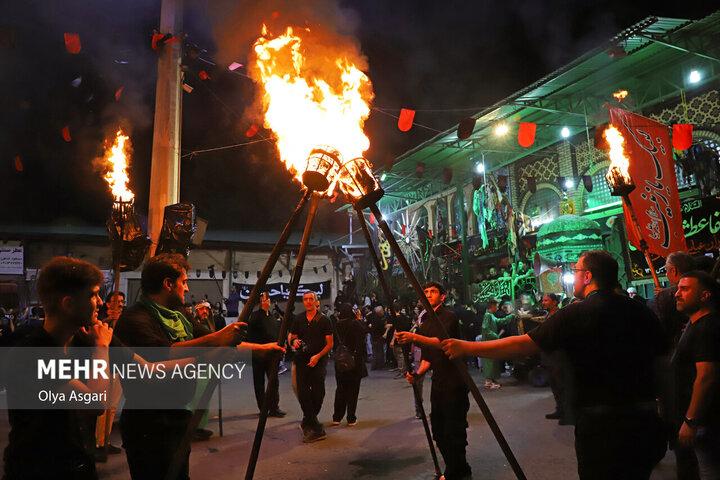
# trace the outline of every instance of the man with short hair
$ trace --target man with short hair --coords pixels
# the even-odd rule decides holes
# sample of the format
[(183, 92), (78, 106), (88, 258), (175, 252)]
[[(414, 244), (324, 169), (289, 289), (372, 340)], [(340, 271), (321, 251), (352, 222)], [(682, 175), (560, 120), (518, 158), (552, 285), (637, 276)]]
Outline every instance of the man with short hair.
[(446, 295), (446, 288), (438, 282), (428, 282), (423, 286), (426, 297), (442, 326), (426, 315), (417, 333), (403, 332), (396, 332), (398, 341), (402, 344), (414, 343), (422, 348), (422, 359), (416, 372), (407, 372), (407, 383), (414, 383), (418, 377), (422, 377), (429, 369), (433, 369), (431, 393), (431, 412), (430, 416), (433, 436), (445, 462), (446, 468), (444, 475), (447, 480), (465, 479), (470, 477), (471, 469), (466, 460), (467, 432), (467, 414), (469, 407), (468, 390), (457, 367), (442, 353), (440, 339), (447, 335), (451, 338), (459, 338), (459, 323), (456, 316), (442, 304)]
[(298, 315), (294, 319), (288, 335), (288, 342), (295, 351), (294, 365), (295, 369), (298, 399), (303, 413), (301, 428), (303, 435), (303, 442), (312, 443), (326, 438), (325, 430), (317, 417), (321, 409), (325, 394), (325, 380), (328, 358), (327, 356), (333, 345), (333, 330), (329, 319), (318, 311), (319, 303), (317, 296), (314, 292), (310, 291), (303, 294), (303, 304), (306, 311)]
[[(678, 461), (678, 478), (697, 477), (698, 472), (701, 479), (720, 479), (720, 391), (720, 316), (717, 309), (720, 298), (718, 285), (712, 277), (704, 272), (693, 271), (685, 274), (679, 280), (675, 296), (678, 310), (689, 317), (689, 322), (678, 343), (672, 362), (676, 376), (677, 406), (676, 419), (680, 425), (676, 450)], [(693, 467), (693, 461), (683, 461), (693, 450), (697, 461), (697, 471)]]
[(662, 289), (656, 289), (656, 298), (651, 302), (651, 307), (658, 317), (669, 341), (673, 346), (676, 345), (684, 326), (688, 320), (687, 316), (681, 312), (676, 308), (675, 296), (678, 282), (683, 275), (693, 270), (694, 266), (694, 260), (690, 255), (682, 251), (669, 253), (665, 263), (666, 273), (670, 286)]
[[(192, 318), (188, 318), (182, 311), (190, 266), (183, 256), (178, 254), (160, 254), (150, 259), (144, 266), (141, 276), (142, 294), (136, 304), (124, 311), (117, 323), (115, 335), (127, 345), (133, 347), (164, 347), (155, 349), (159, 357), (151, 360), (164, 360), (183, 357), (183, 347), (200, 347), (237, 346), (245, 349), (274, 350), (283, 351), (277, 344), (257, 345), (245, 343), (241, 344), (244, 324), (235, 322), (216, 332), (212, 333)], [(192, 413), (188, 408), (160, 409), (153, 410), (141, 409), (135, 406), (147, 400), (145, 391), (136, 388), (130, 383), (124, 386), (126, 400), (121, 417), (121, 431), (131, 476), (134, 480), (166, 478), (174, 458), (180, 459), (177, 479), (188, 479), (190, 444), (184, 441)], [(178, 405), (190, 403), (195, 392), (195, 382), (189, 382), (185, 390), (177, 393), (175, 400)]]
[(541, 349), (548, 352), (564, 350), (572, 367), (575, 390), (574, 409), (577, 413), (575, 432), (575, 445), (580, 479), (649, 478), (652, 469), (664, 455), (666, 448), (665, 430), (657, 412), (657, 386), (658, 370), (667, 351), (667, 345), (657, 318), (646, 306), (611, 291), (617, 282), (618, 264), (608, 252), (597, 250), (583, 253), (574, 268), (574, 295), (585, 300), (565, 306), (527, 334), (486, 342), (467, 342), (451, 339), (442, 342), (442, 348), (451, 358), (467, 355), (500, 358), (510, 358), (537, 354)]
[(367, 317), (368, 329), (369, 329), (373, 360), (371, 370), (378, 370), (384, 368), (384, 363), (385, 357), (384, 348), (385, 344), (383, 336), (386, 331), (386, 320), (385, 311), (382, 306), (376, 306)]
[[(561, 425), (569, 423), (564, 418), (565, 407), (564, 402), (565, 378), (564, 357), (564, 353), (559, 350), (550, 354), (541, 353), (541, 363), (549, 370), (549, 380), (551, 388), (555, 401), (555, 411), (545, 415), (545, 418), (559, 420)], [(543, 294), (541, 302), (542, 307), (545, 311), (543, 322), (559, 310), (559, 304), (560, 298), (554, 293)]]
[(227, 316), (237, 318), (239, 314), (239, 306), (241, 298), (236, 286), (232, 284), (230, 294), (224, 301), (227, 311)]
[[(249, 316), (247, 340), (254, 343), (269, 343), (277, 340), (279, 331), (278, 324), (274, 317), (270, 312), (271, 299), (267, 292), (262, 292), (260, 299), (260, 307)], [(265, 393), (265, 381), (266, 375), (269, 383), (272, 363), (277, 362), (277, 358), (264, 352), (253, 352), (252, 361), (254, 391), (258, 407), (261, 411)], [(279, 389), (270, 392), (268, 416), (273, 417), (284, 417), (287, 413), (279, 409)], [(277, 385), (277, 369), (275, 375), (275, 381)]]
[[(27, 385), (23, 383), (35, 373), (30, 366), (25, 378), (26, 362), (12, 361), (12, 355), (23, 355), (18, 351), (13, 351), (6, 364), (20, 370), (21, 375), (10, 375), (7, 387), (8, 403), (8, 417), (11, 428), (8, 445), (4, 455), (4, 480), (43, 480), (51, 478), (90, 480), (97, 478), (93, 455), (83, 438), (80, 414), (75, 410), (24, 410), (27, 406), (22, 398)], [(98, 292), (105, 279), (98, 268), (84, 261), (67, 257), (56, 257), (42, 267), (38, 276), (36, 287), (46, 315), (44, 324), (22, 340), (20, 347), (67, 347), (78, 332), (84, 333), (94, 347), (93, 359), (108, 362), (108, 348), (112, 335), (112, 329), (97, 320), (98, 310), (103, 303)], [(100, 374), (97, 379), (91, 378), (86, 384), (77, 379), (66, 381), (50, 381), (55, 392), (98, 393), (108, 390), (109, 381)]]

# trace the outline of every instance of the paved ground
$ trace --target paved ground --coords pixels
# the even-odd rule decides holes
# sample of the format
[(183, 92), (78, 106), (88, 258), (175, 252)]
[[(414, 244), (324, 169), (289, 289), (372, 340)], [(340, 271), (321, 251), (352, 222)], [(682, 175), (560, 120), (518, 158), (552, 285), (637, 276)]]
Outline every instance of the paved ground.
[[(319, 419), (326, 424), (327, 440), (312, 444), (302, 444), (298, 424), (301, 413), (291, 388), (289, 373), (281, 375), (281, 408), (289, 413), (284, 419), (270, 418), (265, 433), (255, 478), (261, 480), (364, 479), (429, 480), (433, 478), (433, 466), (420, 420), (415, 420), (411, 387), (402, 380), (393, 378), (396, 372), (381, 371), (372, 373), (361, 385), (357, 426), (330, 426), (335, 386), (334, 375), (329, 371), (326, 382), (327, 396)], [(503, 377), (501, 390), (480, 389), (528, 479), (577, 479), (573, 445), (573, 429), (543, 418), (554, 406), (550, 388), (538, 388)], [(223, 396), (240, 395), (248, 409), (223, 412), (224, 437), (217, 436), (218, 428), (217, 409), (212, 409), (208, 428), (217, 433), (209, 441), (193, 444), (191, 456), (191, 479), (243, 479), (258, 418), (252, 392), (244, 381), (240, 386), (224, 385)], [(478, 408), (471, 398), (468, 458), (476, 479), (511, 479), (515, 477)], [(98, 466), (100, 479), (129, 479), (124, 454), (111, 456), (109, 462)], [(669, 480), (674, 478), (674, 468), (669, 454), (652, 475), (652, 480)], [(0, 418), (0, 448), (7, 443), (7, 418), (4, 412)], [(113, 444), (120, 444), (119, 433), (116, 428), (113, 432)], [(477, 383), (481, 385), (482, 379), (477, 371), (472, 371)], [(429, 398), (429, 380), (425, 386), (425, 395)], [(0, 407), (4, 407), (4, 394), (0, 399)], [(217, 407), (217, 397), (210, 404)]]

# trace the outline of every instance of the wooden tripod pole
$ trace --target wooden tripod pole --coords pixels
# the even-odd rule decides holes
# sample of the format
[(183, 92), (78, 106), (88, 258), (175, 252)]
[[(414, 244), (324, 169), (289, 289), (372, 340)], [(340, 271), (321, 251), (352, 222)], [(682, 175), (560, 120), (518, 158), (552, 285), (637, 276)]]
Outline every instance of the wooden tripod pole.
[[(477, 386), (468, 372), (466, 363), (463, 358), (456, 358), (453, 362), (473, 396), (511, 467), (519, 480), (527, 480), (511, 449), (483, 398)], [(376, 204), (371, 204), (370, 208), (397, 258), (407, 278), (426, 311), (427, 317), (438, 326), (444, 334), (444, 339), (448, 338), (448, 332), (427, 299), (422, 288), (413, 271), (403, 254), (388, 225), (383, 218)]]
[[(374, 247), (371, 236), (362, 211), (356, 208), (357, 215), (362, 229), (381, 284), (386, 297), (392, 318), (396, 318), (397, 312), (395, 312), (390, 289), (382, 269), (378, 255)], [(422, 397), (419, 385), (413, 381), (412, 385), (415, 402), (418, 408), (421, 418), (428, 443), (435, 470), (435, 477), (438, 478), (442, 475), (427, 418), (423, 404)], [(402, 346), (405, 363), (409, 371), (412, 361), (409, 348), (406, 344)]]
[[(313, 195), (307, 220), (291, 281), (288, 300), (278, 336), (278, 345), (282, 346), (286, 344), (287, 331), (303, 269), (312, 226), (318, 206), (320, 195)], [(270, 393), (278, 390), (278, 377), (279, 365), (282, 355), (275, 355), (271, 362), (268, 382), (263, 400), (247, 470), (246, 471), (245, 480), (252, 480), (257, 463), (269, 411)]]
[[(284, 249), (295, 224), (312, 194), (311, 190), (306, 190), (281, 234), (272, 251), (240, 315), (238, 321), (245, 322), (258, 300), (280, 255)], [(186, 452), (191, 442), (193, 434), (197, 428), (204, 413), (204, 409), (196, 409), (186, 429), (184, 437), (174, 455), (173, 460), (166, 476), (166, 480), (174, 480), (177, 476), (183, 457), (183, 452)], [(215, 389), (219, 383), (219, 379), (211, 379), (205, 389), (197, 405), (207, 405)]]

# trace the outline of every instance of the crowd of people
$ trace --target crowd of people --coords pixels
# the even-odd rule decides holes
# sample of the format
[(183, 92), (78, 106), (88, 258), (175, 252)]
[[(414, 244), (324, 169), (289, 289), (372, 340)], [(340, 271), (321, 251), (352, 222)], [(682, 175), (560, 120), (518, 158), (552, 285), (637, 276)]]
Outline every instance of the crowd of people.
[[(445, 464), (445, 480), (471, 478), (471, 468), (466, 459), (468, 388), (455, 358), (464, 358), (468, 367), (481, 369), (487, 390), (497, 390), (508, 360), (536, 357), (548, 371), (557, 409), (546, 417), (575, 425), (575, 443), (580, 479), (647, 479), (670, 445), (676, 453), (678, 478), (720, 478), (720, 416), (718, 370), (720, 359), (720, 289), (710, 274), (696, 269), (695, 259), (680, 251), (668, 256), (666, 267), (670, 287), (657, 290), (654, 299), (633, 298), (618, 285), (618, 263), (605, 251), (586, 251), (573, 267), (573, 299), (563, 305), (559, 296), (545, 293), (535, 305), (527, 296), (516, 305), (506, 299), (490, 299), (481, 305), (456, 305), (455, 294), (436, 281), (424, 284), (424, 294), (433, 311), (426, 312), (419, 301), (402, 304), (396, 298), (382, 304), (374, 292), (359, 297), (340, 291), (333, 305), (322, 305), (313, 291), (302, 295), (304, 311), (293, 316), (287, 332), (287, 349), (277, 344), (281, 313), (265, 292), (247, 324), (227, 323), (220, 307), (203, 299), (189, 309), (185, 302), (189, 265), (182, 256), (163, 254), (148, 260), (142, 271), (140, 299), (126, 309), (124, 295), (110, 295), (104, 303), (99, 294), (103, 274), (90, 263), (66, 257), (53, 258), (41, 271), (36, 286), (46, 316), (40, 326), (20, 336), (15, 322), (2, 333), (20, 346), (63, 346), (79, 342), (93, 347), (93, 358), (108, 360), (108, 346), (117, 347), (119, 356), (139, 363), (172, 365), (196, 362), (186, 347), (231, 347), (251, 353), (256, 406), (273, 417), (284, 417), (277, 389), (266, 389), (266, 382), (276, 385), (282, 359), (292, 360), (292, 383), (302, 414), (302, 442), (315, 443), (328, 435), (318, 415), (324, 402), (326, 373), (332, 360), (336, 383), (331, 425), (357, 425), (360, 383), (370, 370), (395, 370), (397, 378), (421, 386), (426, 373), (432, 371), (430, 402), (432, 435)], [(20, 384), (7, 383), (11, 430), (5, 456), (5, 479), (66, 478), (95, 479), (97, 455), (122, 451), (108, 442), (118, 398), (125, 395), (119, 428), (132, 479), (189, 478), (190, 438), (207, 438), (202, 422), (194, 433), (192, 408), (146, 409), (147, 392), (114, 380), (82, 383), (75, 378), (55, 387), (78, 392), (111, 391), (99, 417), (72, 410), (23, 410), (17, 403)], [(192, 405), (195, 389), (193, 383), (173, 398), (180, 405)], [(150, 358), (141, 358), (133, 349), (160, 346)], [(523, 326), (519, 316), (535, 320)]]

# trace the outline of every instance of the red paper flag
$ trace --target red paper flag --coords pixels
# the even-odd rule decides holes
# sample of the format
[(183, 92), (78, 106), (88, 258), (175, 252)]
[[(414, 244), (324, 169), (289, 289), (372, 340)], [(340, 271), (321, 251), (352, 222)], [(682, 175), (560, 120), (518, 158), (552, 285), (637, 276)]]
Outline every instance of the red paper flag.
[(75, 33), (64, 33), (64, 38), (67, 51), (72, 54), (78, 54), (81, 50), (81, 43), (79, 35)]
[(460, 140), (464, 140), (470, 137), (474, 129), (476, 122), (476, 118), (469, 117), (461, 120), (458, 126), (457, 136)]
[(536, 124), (531, 122), (521, 122), (519, 126), (518, 137), (518, 143), (523, 147), (529, 147), (533, 144), (535, 140), (536, 128)]
[(203, 69), (202, 71), (200, 71), (198, 75), (200, 79), (205, 80), (207, 80), (211, 78)]
[(66, 142), (70, 142), (71, 141), (71, 137), (68, 126), (64, 126), (62, 130), (62, 134), (63, 138)]
[(166, 35), (164, 34), (158, 33), (154, 33), (151, 41), (151, 45), (153, 50), (159, 50), (163, 45), (163, 41), (166, 37)]
[(23, 165), (20, 157), (19, 155), (14, 157), (14, 164), (15, 168), (18, 172), (22, 172), (23, 170)]
[(369, 223), (372, 225), (376, 224), (375, 223), (375, 217), (373, 213), (370, 213), (369, 218)]
[(121, 87), (117, 89), (115, 93), (115, 97), (116, 101), (118, 101), (121, 94), (124, 88), (125, 87)]
[[(619, 130), (624, 138), (624, 152), (629, 161), (629, 174), (637, 188), (629, 194), (638, 220), (638, 225), (651, 253), (664, 257), (675, 251), (686, 251), (686, 242), (684, 237), (680, 203), (671, 145), (667, 126), (653, 120), (616, 107), (609, 107), (611, 124)], [(624, 204), (624, 211), (629, 240), (637, 248), (641, 247), (630, 214)]]
[(400, 131), (406, 132), (410, 130), (413, 124), (414, 117), (416, 112), (412, 110), (402, 108), (401, 110), (398, 122), (398, 127)]
[(255, 135), (256, 135), (259, 130), (259, 128), (254, 124), (250, 126), (246, 132), (246, 136), (249, 138), (251, 138)]
[(403, 235), (407, 234), (406, 233), (406, 225), (402, 224), (404, 225), (401, 225), (402, 236)]
[(677, 150), (686, 150), (690, 148), (692, 144), (693, 134), (693, 124), (674, 124), (673, 127), (673, 135), (672, 139), (673, 143), (673, 147)]

